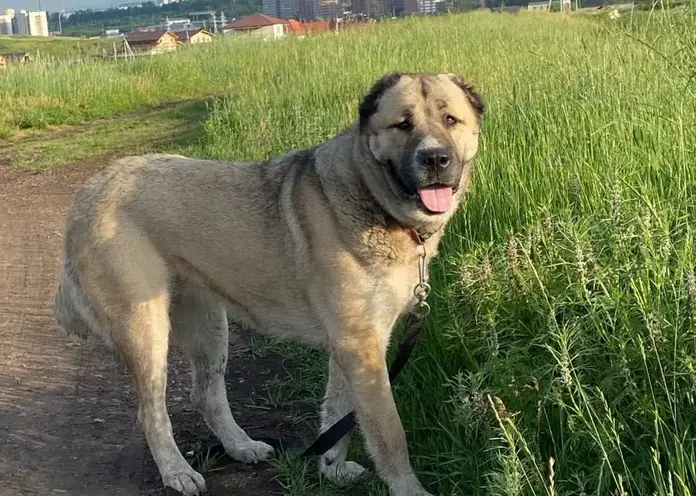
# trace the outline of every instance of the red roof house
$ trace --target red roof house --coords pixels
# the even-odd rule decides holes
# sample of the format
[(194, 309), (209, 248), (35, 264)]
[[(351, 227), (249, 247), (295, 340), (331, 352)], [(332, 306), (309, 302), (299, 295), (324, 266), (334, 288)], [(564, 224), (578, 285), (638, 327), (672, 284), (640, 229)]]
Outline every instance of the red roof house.
[(243, 17), (228, 24), (222, 29), (225, 34), (231, 33), (236, 34), (245, 34), (268, 39), (273, 39), (283, 37), (286, 32), (285, 26), (289, 23), (286, 20), (260, 13), (254, 13)]

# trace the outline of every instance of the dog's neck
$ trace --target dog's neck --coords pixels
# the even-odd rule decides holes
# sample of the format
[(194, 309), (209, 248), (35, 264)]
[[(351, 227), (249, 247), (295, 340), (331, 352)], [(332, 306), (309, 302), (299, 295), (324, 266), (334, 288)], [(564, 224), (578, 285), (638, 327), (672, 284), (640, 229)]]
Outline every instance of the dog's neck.
[[(405, 249), (409, 246), (413, 249), (409, 257), (417, 252), (416, 248), (421, 244), (427, 245), (431, 251), (435, 251), (443, 234), (448, 219), (437, 224), (416, 225), (403, 218), (399, 218), (395, 205), (379, 201), (380, 196), (388, 197), (392, 193), (387, 190), (383, 190), (361, 172), (364, 168), (360, 167), (357, 161), (373, 164), (378, 174), (382, 169), (371, 154), (366, 154), (365, 145), (358, 142), (365, 137), (360, 135), (356, 127), (348, 127), (331, 140), (346, 140), (339, 146), (333, 143), (318, 147), (315, 152), (322, 157), (314, 163), (331, 164), (315, 168), (325, 194), (335, 213), (337, 222), (347, 228), (347, 232), (355, 233), (370, 245), (375, 245), (375, 240), (399, 237)], [(342, 152), (352, 150), (348, 157)], [(334, 165), (342, 162), (343, 166)]]

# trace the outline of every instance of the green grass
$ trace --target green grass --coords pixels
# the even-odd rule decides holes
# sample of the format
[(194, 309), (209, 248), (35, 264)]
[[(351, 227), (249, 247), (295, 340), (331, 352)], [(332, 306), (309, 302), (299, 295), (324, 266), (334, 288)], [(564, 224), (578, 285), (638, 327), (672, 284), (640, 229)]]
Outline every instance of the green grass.
[(198, 140), (202, 130), (201, 125), (206, 115), (206, 101), (192, 101), (152, 108), (146, 108), (141, 111), (102, 120), (79, 126), (68, 126), (54, 129), (50, 133), (33, 131), (13, 136), (0, 143), (0, 155), (6, 155), (13, 167), (30, 170), (44, 170), (58, 167), (71, 162), (102, 156), (112, 156), (164, 151), (173, 152)]
[(67, 58), (91, 56), (102, 56), (102, 49), (112, 49), (112, 40), (104, 39), (87, 39), (72, 37), (40, 37), (18, 36), (0, 36), (0, 54), (10, 52), (30, 52), (34, 57), (45, 58)]
[[(464, 209), (451, 226), (434, 269), (433, 314), (418, 350), (394, 390), (418, 472), (434, 494), (518, 495), (581, 494), (687, 495), (696, 484), (695, 409), (696, 301), (694, 226), (696, 219), (696, 102), (692, 78), (696, 69), (693, 10), (677, 14), (656, 13), (633, 22), (624, 15), (621, 22), (535, 15), (499, 16), (481, 13), (399, 23), (350, 35), (263, 46), (234, 60), (244, 77), (233, 81), (237, 89), (216, 101), (205, 128), (203, 145), (189, 152), (217, 158), (257, 159), (327, 139), (353, 119), (363, 90), (378, 76), (391, 69), (456, 71), (476, 83), (489, 103), (475, 184)], [(290, 494), (336, 494), (338, 490), (317, 480), (313, 463), (284, 457), (279, 463)], [(371, 479), (346, 494), (383, 494), (384, 488)], [(366, 461), (358, 446), (355, 456)]]
[[(9, 134), (40, 121), (48, 126), (79, 121), (191, 95), (223, 92), (213, 100), (200, 138), (182, 149), (193, 155), (231, 159), (258, 159), (328, 139), (356, 117), (359, 100), (373, 80), (389, 70), (455, 71), (474, 82), (488, 103), (475, 181), (464, 208), (451, 224), (433, 271), (432, 313), (421, 341), (395, 388), (395, 397), (407, 434), (413, 463), (426, 486), (436, 495), (691, 495), (696, 487), (696, 273), (696, 38), (694, 5), (674, 12), (653, 12), (611, 23), (604, 14), (594, 18), (528, 14), (516, 16), (479, 13), (389, 23), (343, 35), (268, 43), (224, 41), (193, 51), (123, 63), (15, 71), (0, 80), (0, 124)], [(289, 495), (344, 493), (317, 479), (315, 463), (284, 456), (277, 463)], [(314, 354), (299, 347), (285, 347), (284, 354), (310, 366), (302, 371), (300, 387), (319, 399), (325, 372)], [(384, 487), (372, 476), (344, 494), (387, 495)], [(288, 382), (280, 381), (267, 391), (267, 402), (284, 401)], [(367, 462), (359, 442), (351, 447), (355, 458)]]
[[(31, 129), (44, 129), (54, 126), (79, 124), (93, 119), (109, 117), (117, 113), (131, 112), (157, 104), (204, 97), (231, 89), (231, 78), (239, 77), (232, 55), (243, 45), (226, 42), (181, 47), (177, 54), (163, 54), (151, 57), (140, 57), (135, 60), (91, 60), (87, 62), (65, 61), (59, 58), (50, 58), (22, 66), (11, 64), (0, 78), (0, 138), (11, 136), (22, 130)], [(211, 65), (211, 59), (220, 62)]]

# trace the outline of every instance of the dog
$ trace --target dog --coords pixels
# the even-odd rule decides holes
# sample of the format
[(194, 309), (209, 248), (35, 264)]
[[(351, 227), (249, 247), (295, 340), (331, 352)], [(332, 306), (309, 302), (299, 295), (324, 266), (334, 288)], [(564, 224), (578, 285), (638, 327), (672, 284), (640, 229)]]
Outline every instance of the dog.
[[(250, 464), (270, 458), (274, 448), (250, 438), (235, 421), (228, 405), (224, 380), (228, 356), (229, 320), (270, 335), (302, 341), (329, 351), (329, 377), (321, 411), (322, 432), (353, 409), (377, 473), (395, 496), (428, 496), (412, 469), (404, 430), (391, 391), (385, 356), (394, 322), (417, 304), (414, 288), (437, 252), (445, 227), (457, 210), (470, 186), (485, 103), (474, 87), (457, 74), (392, 72), (375, 81), (358, 106), (358, 118), (327, 142), (255, 163), (211, 161), (162, 153), (121, 158), (90, 177), (76, 192), (66, 221), (60, 281), (52, 309), (59, 328), (84, 337), (96, 334), (109, 344), (131, 373), (138, 399), (138, 418), (164, 485), (189, 496), (205, 492), (205, 479), (188, 464), (175, 443), (165, 402), (169, 340), (181, 347), (192, 368), (191, 399), (231, 458)], [(346, 459), (349, 435), (318, 459), (322, 476), (344, 484), (360, 476), (365, 468)], [(425, 268), (419, 272), (419, 252), (425, 247)]]

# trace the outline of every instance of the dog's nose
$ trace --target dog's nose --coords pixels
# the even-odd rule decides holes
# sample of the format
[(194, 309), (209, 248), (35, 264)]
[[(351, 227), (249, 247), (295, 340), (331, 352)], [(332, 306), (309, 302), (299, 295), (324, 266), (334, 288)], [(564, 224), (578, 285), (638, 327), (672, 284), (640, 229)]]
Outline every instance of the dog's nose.
[(419, 161), (422, 166), (427, 167), (435, 167), (446, 168), (450, 163), (450, 156), (447, 150), (438, 148), (434, 149), (423, 150), (419, 152)]

